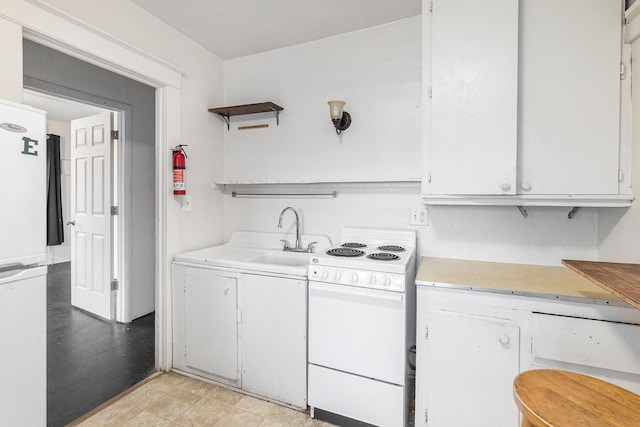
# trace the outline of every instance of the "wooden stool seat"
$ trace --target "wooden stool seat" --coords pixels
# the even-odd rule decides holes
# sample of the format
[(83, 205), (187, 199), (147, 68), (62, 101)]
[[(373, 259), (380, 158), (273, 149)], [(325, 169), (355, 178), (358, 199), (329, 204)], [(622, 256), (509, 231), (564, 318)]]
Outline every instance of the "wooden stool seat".
[(640, 426), (640, 396), (629, 391), (604, 381), (585, 375), (559, 370), (542, 369), (527, 371), (520, 374), (514, 379), (514, 399), (523, 416), (522, 427), (552, 426), (557, 427), (579, 426), (583, 427), (590, 426), (596, 427), (613, 426)]

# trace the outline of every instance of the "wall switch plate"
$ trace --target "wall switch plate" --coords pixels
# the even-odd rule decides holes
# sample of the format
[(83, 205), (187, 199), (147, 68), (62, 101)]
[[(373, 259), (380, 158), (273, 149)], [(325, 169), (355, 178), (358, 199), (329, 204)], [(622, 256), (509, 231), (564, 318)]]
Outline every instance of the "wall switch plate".
[(192, 210), (192, 196), (190, 195), (185, 195), (183, 196), (182, 205), (182, 211), (185, 212), (191, 212)]
[(428, 226), (428, 213), (426, 208), (419, 208), (417, 209), (411, 209), (410, 225)]

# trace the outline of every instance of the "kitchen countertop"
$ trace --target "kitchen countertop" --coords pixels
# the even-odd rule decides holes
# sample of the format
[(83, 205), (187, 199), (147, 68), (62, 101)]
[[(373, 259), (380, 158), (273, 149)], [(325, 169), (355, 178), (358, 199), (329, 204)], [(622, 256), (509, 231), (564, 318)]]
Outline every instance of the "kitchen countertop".
[(592, 303), (626, 306), (626, 302), (565, 267), (539, 266), (533, 265), (500, 263), (441, 258), (423, 257), (416, 278), (416, 285), (453, 288), (505, 294), (584, 302), (589, 299)]
[(563, 264), (590, 281), (637, 308), (640, 309), (640, 264), (633, 264), (602, 262), (567, 260), (562, 260)]

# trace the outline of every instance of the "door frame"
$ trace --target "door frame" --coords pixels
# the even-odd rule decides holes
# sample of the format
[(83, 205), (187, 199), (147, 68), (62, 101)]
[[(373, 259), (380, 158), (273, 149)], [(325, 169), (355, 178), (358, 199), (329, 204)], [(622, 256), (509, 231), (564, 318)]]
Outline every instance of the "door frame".
[(180, 251), (180, 238), (179, 227), (168, 228), (168, 224), (179, 224), (180, 208), (176, 203), (169, 204), (170, 177), (169, 148), (180, 141), (181, 127), (181, 84), (184, 71), (173, 65), (124, 42), (61, 11), (45, 4), (22, 1), (0, 7), (0, 17), (21, 26), (25, 38), (140, 82), (156, 88), (156, 160), (155, 175), (156, 197), (155, 207), (156, 213), (155, 223), (156, 239), (155, 257), (156, 273), (156, 368), (167, 371), (172, 367), (172, 344), (171, 329), (172, 321), (170, 283), (171, 260)]
[(88, 94), (64, 87), (48, 83), (46, 89), (32, 85), (26, 80), (23, 85), (23, 92), (31, 93), (60, 100), (89, 105), (115, 114), (115, 119), (112, 124), (114, 130), (119, 131), (119, 139), (111, 140), (111, 161), (109, 166), (111, 170), (110, 197), (111, 205), (118, 206), (118, 215), (111, 215), (111, 231), (110, 248), (112, 259), (110, 268), (112, 277), (119, 281), (119, 289), (115, 298), (115, 314), (112, 310), (111, 320), (123, 323), (132, 322), (130, 306), (132, 294), (129, 284), (131, 264), (127, 258), (126, 233), (131, 226), (132, 219), (126, 215), (128, 202), (125, 189), (127, 180), (125, 176), (127, 160), (132, 157), (132, 128), (131, 124), (132, 116), (132, 109), (130, 105)]

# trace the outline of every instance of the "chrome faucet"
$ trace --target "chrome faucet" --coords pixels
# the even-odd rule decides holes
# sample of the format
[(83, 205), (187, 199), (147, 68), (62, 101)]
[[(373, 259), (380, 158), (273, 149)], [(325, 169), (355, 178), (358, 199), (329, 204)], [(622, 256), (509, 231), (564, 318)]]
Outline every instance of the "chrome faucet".
[(296, 236), (295, 247), (291, 248), (287, 245), (289, 244), (284, 240), (284, 246), (283, 250), (303, 252), (304, 250), (301, 245), (300, 232), (300, 226), (298, 213), (296, 211), (293, 207), (285, 207), (282, 211), (279, 217), (278, 228), (282, 228), (282, 222), (283, 216), (287, 210), (291, 210), (295, 216), (296, 232)]

